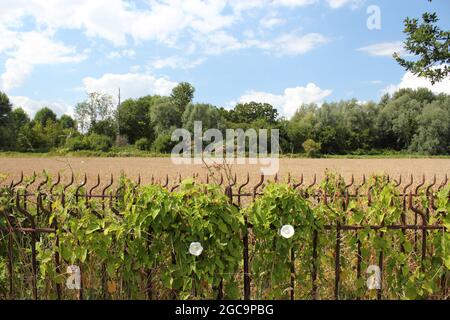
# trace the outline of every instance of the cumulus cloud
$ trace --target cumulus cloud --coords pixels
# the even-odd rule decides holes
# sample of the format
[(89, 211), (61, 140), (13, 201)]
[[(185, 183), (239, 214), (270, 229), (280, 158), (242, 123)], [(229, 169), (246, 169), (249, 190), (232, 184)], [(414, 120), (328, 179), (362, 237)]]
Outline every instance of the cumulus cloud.
[(238, 0), (229, 0), (228, 2), (233, 9), (234, 12), (238, 14), (245, 11), (269, 6), (276, 7), (284, 6), (291, 7), (301, 7), (311, 5), (319, 2), (319, 0), (244, 0), (246, 1)]
[(193, 60), (189, 60), (189, 59), (177, 56), (168, 56), (170, 57), (162, 58), (158, 58), (154, 59), (150, 62), (150, 66), (153, 68), (158, 69), (168, 68), (177, 69), (190, 69), (194, 68), (203, 63), (205, 59), (203, 58), (198, 58)]
[(294, 33), (287, 33), (281, 35), (270, 41), (264, 41), (256, 39), (248, 39), (240, 45), (247, 48), (255, 47), (279, 56), (290, 55), (301, 55), (310, 51), (323, 44), (330, 42), (331, 40), (323, 35), (318, 33), (310, 33), (303, 35), (298, 35)]
[[(21, 24), (23, 18), (29, 16), (34, 17), (40, 29), (56, 30), (61, 28), (82, 30), (88, 37), (105, 39), (116, 46), (123, 46), (127, 44), (127, 37), (131, 37), (135, 42), (150, 40), (154, 40), (174, 46), (177, 38), (180, 34), (193, 32), (201, 34), (208, 34), (221, 31), (242, 20), (241, 13), (257, 8), (278, 7), (299, 7), (316, 4), (319, 0), (219, 0), (158, 0), (144, 2), (139, 8), (135, 3), (124, 0), (55, 0), (51, 1), (29, 0), (16, 0), (14, 1), (1, 1), (0, 6), (0, 26), (16, 26)], [(269, 26), (280, 21), (271, 20)]]
[(21, 107), (30, 117), (34, 117), (35, 113), (40, 109), (44, 107), (48, 107), (52, 109), (59, 117), (64, 114), (73, 115), (73, 107), (62, 101), (35, 100), (25, 96), (8, 96), (14, 108)]
[(358, 7), (362, 4), (363, 4), (365, 0), (327, 0), (328, 5), (332, 8), (335, 9), (342, 7), (346, 5), (351, 5), (351, 8), (354, 9)]
[(177, 83), (164, 78), (158, 78), (149, 74), (130, 73), (122, 74), (116, 74), (108, 73), (99, 78), (87, 77), (83, 79), (83, 87), (86, 92), (102, 92), (116, 97), (118, 93), (118, 89), (121, 88), (121, 95), (123, 99), (132, 98), (136, 98), (147, 95), (169, 95)]
[(274, 44), (272, 50), (279, 54), (294, 55), (303, 54), (309, 51), (322, 44), (324, 44), (330, 41), (327, 37), (317, 33), (311, 33), (301, 36), (290, 34), (285, 34), (276, 39)]
[(112, 51), (108, 53), (106, 57), (109, 59), (113, 59), (128, 58), (132, 58), (136, 56), (136, 51), (132, 49), (123, 49), (125, 50), (117, 51)]
[(248, 91), (238, 99), (238, 102), (244, 103), (249, 102), (269, 103), (275, 107), (285, 115), (291, 117), (302, 104), (314, 103), (321, 104), (325, 98), (331, 95), (332, 90), (322, 89), (314, 83), (309, 83), (303, 87), (302, 86), (291, 88), (286, 88), (282, 94), (278, 94), (256, 91)]
[(401, 41), (396, 41), (398, 42), (388, 42), (378, 43), (363, 47), (356, 49), (359, 51), (363, 52), (372, 56), (392, 57), (394, 53), (398, 53), (400, 55), (405, 55), (406, 52)]
[(66, 46), (62, 43), (52, 40), (49, 34), (35, 31), (14, 34), (16, 38), (11, 47), (6, 53), (8, 57), (5, 63), (5, 71), (1, 76), (1, 86), (4, 91), (20, 86), (31, 73), (35, 65), (48, 65), (70, 63), (77, 63), (87, 58), (87, 52), (79, 52), (73, 47)]
[(416, 76), (410, 72), (406, 72), (402, 78), (399, 84), (392, 84), (382, 90), (382, 94), (388, 93), (392, 94), (400, 89), (408, 88), (415, 89), (422, 88), (426, 88), (433, 92), (437, 94), (441, 93), (450, 94), (450, 77), (448, 77), (442, 81), (433, 85), (432, 85), (430, 81), (425, 78)]
[[(241, 13), (257, 8), (300, 7), (314, 4), (319, 0), (249, 0), (245, 1), (231, 0), (162, 0), (146, 1), (139, 4), (124, 0), (54, 0), (50, 1), (30, 0), (0, 1), (0, 53), (8, 52), (8, 59), (5, 63), (5, 71), (0, 84), (5, 91), (20, 86), (33, 71), (33, 66), (40, 64), (53, 64), (77, 62), (86, 57), (86, 53), (78, 53), (75, 48), (55, 40), (55, 36), (60, 29), (80, 30), (88, 37), (102, 39), (117, 47), (128, 46), (131, 38), (135, 45), (151, 40), (198, 55), (216, 55), (231, 51), (249, 48), (257, 48), (283, 55), (302, 54), (327, 41), (325, 36), (315, 33), (303, 35), (285, 34), (274, 39), (254, 40), (240, 40), (227, 29), (244, 20)], [(171, 67), (195, 66), (201, 63), (199, 59), (189, 63), (168, 57), (165, 61), (158, 61), (157, 66), (165, 65)], [(112, 50), (106, 57), (110, 59), (134, 56), (135, 52), (131, 49), (121, 50)], [(285, 21), (273, 16), (269, 19), (263, 19), (259, 25), (263, 28), (271, 28)], [(18, 31), (29, 18), (33, 19), (36, 31), (26, 32)]]
[(283, 19), (276, 17), (265, 17), (261, 19), (259, 23), (260, 27), (266, 29), (271, 29), (276, 26), (284, 24), (286, 21)]

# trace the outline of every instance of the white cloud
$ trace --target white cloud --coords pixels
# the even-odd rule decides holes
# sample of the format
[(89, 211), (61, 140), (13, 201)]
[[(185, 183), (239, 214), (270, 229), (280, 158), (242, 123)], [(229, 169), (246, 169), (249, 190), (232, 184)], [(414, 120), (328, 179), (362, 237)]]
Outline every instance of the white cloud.
[(20, 107), (24, 109), (30, 117), (34, 117), (35, 113), (40, 109), (44, 107), (48, 107), (52, 109), (58, 116), (65, 114), (73, 115), (73, 107), (62, 101), (35, 100), (25, 96), (9, 96), (9, 98), (14, 107), (16, 108)]
[(52, 40), (49, 34), (33, 31), (29, 32), (17, 33), (15, 35), (16, 39), (13, 43), (12, 47), (5, 51), (8, 58), (5, 63), (5, 71), (1, 76), (1, 86), (4, 91), (8, 91), (21, 85), (32, 72), (35, 65), (48, 65), (70, 63), (76, 63), (84, 60), (87, 56), (86, 52), (81, 53), (77, 52), (75, 48), (66, 46), (62, 43)]
[(260, 8), (272, 6), (273, 7), (278, 7), (282, 6), (291, 7), (300, 7), (314, 4), (319, 2), (319, 0), (244, 0), (246, 1), (240, 0), (229, 0), (228, 2), (233, 9), (234, 12), (239, 15), (242, 12)]
[(335, 9), (339, 8), (346, 5), (351, 5), (351, 8), (354, 9), (358, 7), (362, 4), (363, 4), (365, 0), (327, 0), (328, 5), (332, 8)]
[(206, 35), (198, 36), (194, 36), (194, 41), (196, 42), (196, 46), (191, 53), (196, 51), (207, 55), (217, 55), (222, 54), (226, 52), (238, 50), (250, 47), (247, 43), (239, 41), (237, 38), (224, 31), (219, 31)]
[(404, 55), (405, 51), (403, 47), (403, 43), (400, 41), (396, 41), (398, 42), (390, 42), (378, 43), (363, 47), (356, 49), (359, 51), (364, 52), (372, 56), (376, 56), (391, 57), (394, 53), (398, 53), (400, 55)]
[(299, 7), (316, 4), (319, 0), (192, 0), (159, 0), (143, 1), (139, 7), (134, 2), (123, 0), (54, 0), (50, 1), (34, 0), (5, 0), (0, 3), (0, 26), (10, 27), (20, 25), (24, 17), (30, 16), (34, 17), (40, 30), (57, 30), (62, 28), (82, 30), (88, 37), (104, 39), (117, 46), (123, 46), (127, 44), (127, 38), (131, 37), (135, 41), (155, 40), (170, 45), (175, 45), (179, 34), (193, 32), (203, 34), (208, 34), (220, 31), (232, 26), (238, 21), (242, 21), (241, 13), (256, 8), (279, 7)]
[(177, 69), (191, 69), (196, 67), (203, 63), (205, 59), (203, 58), (199, 58), (192, 60), (192, 61), (182, 57), (176, 56), (168, 56), (170, 57), (163, 58), (159, 58), (155, 59), (150, 62), (151, 67), (158, 69), (168, 68)]
[(271, 41), (263, 41), (255, 39), (249, 39), (244, 42), (242, 46), (247, 48), (254, 47), (273, 53), (280, 56), (287, 55), (301, 55), (306, 53), (314, 49), (320, 45), (330, 42), (331, 40), (323, 35), (318, 33), (310, 33), (303, 35), (297, 35), (292, 33), (290, 34), (283, 34), (276, 38)]
[(155, 40), (165, 43), (171, 43), (179, 33), (188, 29), (204, 33), (215, 31), (232, 25), (236, 19), (234, 15), (224, 13), (228, 1), (222, 0), (211, 0), (207, 1), (195, 0), (171, 0), (149, 1), (142, 7), (137, 8), (133, 2), (122, 0), (54, 0), (50, 1), (32, 0), (18, 0), (14, 1), (3, 1), (0, 5), (0, 24), (9, 26), (20, 24), (24, 17), (31, 16), (35, 18), (38, 25), (41, 29), (47, 29), (55, 30), (63, 28), (83, 30), (88, 37), (96, 37), (104, 39), (117, 46), (126, 46), (128, 35), (136, 41)]
[(303, 54), (309, 51), (322, 44), (324, 44), (330, 41), (329, 39), (322, 35), (317, 33), (310, 33), (302, 36), (298, 36), (293, 34), (285, 34), (276, 39), (272, 49), (279, 54), (294, 55)]
[(415, 89), (422, 88), (426, 88), (433, 92), (438, 94), (441, 93), (450, 94), (450, 77), (448, 77), (442, 81), (433, 85), (432, 85), (430, 81), (425, 78), (420, 77), (416, 76), (410, 72), (406, 72), (398, 85), (392, 84), (382, 90), (382, 94), (387, 93), (392, 94), (400, 89), (408, 88)]
[(275, 17), (265, 17), (260, 20), (259, 24), (262, 28), (267, 29), (271, 29), (276, 26), (284, 24), (286, 21), (283, 19)]
[(132, 49), (123, 49), (125, 50), (117, 51), (112, 51), (108, 53), (106, 57), (109, 59), (119, 59), (124, 57), (128, 58), (132, 58), (135, 57), (136, 53), (136, 51)]
[(321, 104), (325, 98), (331, 95), (332, 91), (327, 89), (323, 90), (314, 83), (309, 83), (303, 87), (286, 88), (283, 94), (279, 95), (271, 93), (255, 91), (248, 91), (237, 100), (242, 103), (249, 102), (269, 103), (275, 107), (285, 115), (291, 117), (302, 104), (314, 103)]
[(158, 78), (149, 74), (130, 73), (122, 74), (114, 74), (108, 73), (99, 78), (87, 77), (83, 79), (83, 85), (86, 92), (100, 92), (109, 94), (115, 97), (117, 96), (119, 87), (121, 90), (121, 94), (124, 99), (131, 98), (136, 98), (147, 95), (168, 95), (172, 92), (170, 91), (178, 84), (165, 78)]

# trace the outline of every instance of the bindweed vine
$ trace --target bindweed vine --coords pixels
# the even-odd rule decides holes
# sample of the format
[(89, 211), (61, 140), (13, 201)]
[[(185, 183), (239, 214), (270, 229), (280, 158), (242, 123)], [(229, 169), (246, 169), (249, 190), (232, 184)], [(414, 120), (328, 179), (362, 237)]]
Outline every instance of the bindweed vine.
[(269, 183), (250, 205), (240, 208), (233, 201), (233, 191), (214, 184), (200, 184), (192, 179), (185, 180), (174, 190), (155, 184), (141, 186), (123, 177), (116, 192), (103, 190), (103, 196), (97, 198), (90, 188), (59, 186), (50, 176), (32, 193), (25, 188), (30, 179), (14, 189), (6, 187), (0, 189), (0, 297), (6, 299), (30, 298), (37, 295), (51, 299), (239, 299), (243, 297), (244, 261), (248, 259), (251, 298), (263, 299), (444, 299), (449, 297), (448, 287), (450, 264), (450, 216), (450, 186), (444, 186), (438, 190), (418, 189), (414, 196), (401, 193), (396, 183), (383, 176), (373, 176), (364, 186), (351, 190), (340, 177), (329, 172), (318, 188), (294, 188), (292, 184)]

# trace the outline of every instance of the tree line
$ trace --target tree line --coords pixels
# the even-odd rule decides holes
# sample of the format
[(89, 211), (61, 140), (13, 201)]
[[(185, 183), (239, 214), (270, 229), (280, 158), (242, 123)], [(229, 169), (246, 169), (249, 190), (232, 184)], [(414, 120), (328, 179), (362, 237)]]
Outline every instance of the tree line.
[(185, 128), (193, 133), (194, 121), (202, 121), (203, 129), (216, 128), (225, 133), (225, 129), (278, 129), (280, 134), (280, 148), (282, 153), (305, 153), (311, 156), (322, 154), (376, 154), (397, 151), (437, 155), (450, 155), (450, 96), (445, 94), (435, 94), (427, 89), (402, 89), (391, 95), (386, 94), (377, 102), (362, 103), (354, 99), (331, 103), (301, 105), (291, 119), (280, 116), (276, 108), (266, 103), (238, 103), (231, 110), (204, 103), (193, 103), (195, 89), (191, 84), (183, 82), (174, 88), (170, 96), (150, 95), (124, 101), (117, 106), (110, 95), (98, 93), (89, 93), (84, 101), (76, 105), (74, 118), (67, 115), (58, 116), (48, 107), (41, 108), (31, 119), (21, 107), (13, 109), (7, 95), (0, 92), (0, 151), (43, 152), (54, 150), (65, 152), (88, 150), (103, 152), (126, 149), (136, 149), (158, 153), (169, 153), (176, 142), (171, 141), (171, 132), (177, 128)]

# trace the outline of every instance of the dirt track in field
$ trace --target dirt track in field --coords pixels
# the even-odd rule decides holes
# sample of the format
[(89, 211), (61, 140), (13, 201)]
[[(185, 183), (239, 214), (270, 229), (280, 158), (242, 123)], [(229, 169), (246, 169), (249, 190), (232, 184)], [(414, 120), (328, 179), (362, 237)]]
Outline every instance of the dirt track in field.
[[(40, 174), (44, 169), (54, 175), (60, 172), (66, 181), (73, 171), (79, 183), (86, 172), (89, 179), (88, 185), (95, 185), (99, 173), (104, 185), (108, 182), (112, 173), (116, 178), (123, 172), (129, 177), (135, 179), (140, 173), (143, 183), (149, 183), (152, 178), (164, 180), (167, 173), (172, 182), (181, 174), (183, 178), (190, 177), (195, 173), (199, 173), (199, 178), (204, 181), (208, 171), (204, 165), (176, 165), (172, 163), (170, 158), (74, 158), (70, 157), (34, 158), (0, 158), (0, 173), (8, 175), (0, 184), (5, 184), (13, 179), (17, 181), (22, 170), (25, 175), (31, 175), (35, 172)], [(329, 169), (344, 176), (348, 181), (353, 173), (356, 182), (360, 181), (363, 174), (369, 175), (375, 173), (385, 173), (397, 180), (400, 174), (406, 184), (409, 180), (409, 175), (413, 174), (415, 178), (415, 184), (421, 180), (422, 175), (426, 174), (427, 182), (431, 182), (435, 173), (439, 185), (447, 173), (450, 177), (450, 159), (288, 159), (280, 159), (279, 176), (285, 179), (289, 173), (297, 181), (303, 173), (305, 180), (305, 184), (311, 182), (316, 172), (318, 180), (323, 177), (325, 170)], [(251, 183), (256, 183), (260, 176), (259, 165), (233, 165), (233, 171), (238, 175), (238, 182), (244, 182), (248, 171), (251, 177)]]

